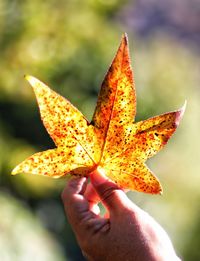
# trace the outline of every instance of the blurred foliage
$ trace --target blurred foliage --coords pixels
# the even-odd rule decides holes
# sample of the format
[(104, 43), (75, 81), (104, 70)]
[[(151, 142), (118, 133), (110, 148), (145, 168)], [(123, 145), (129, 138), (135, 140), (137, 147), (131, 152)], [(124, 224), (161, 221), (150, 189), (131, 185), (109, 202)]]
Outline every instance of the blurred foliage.
[[(32, 74), (48, 84), (55, 90), (66, 97), (90, 119), (93, 112), (101, 82), (118, 46), (123, 31), (128, 31), (137, 92), (137, 120), (144, 119), (166, 111), (177, 109), (187, 100), (188, 104), (186, 112), (180, 127), (166, 148), (155, 157), (149, 161), (149, 165), (159, 177), (164, 188), (164, 195), (153, 197), (139, 193), (130, 192), (129, 195), (133, 201), (153, 215), (168, 231), (180, 256), (191, 261), (200, 259), (198, 247), (200, 242), (199, 233), (200, 222), (199, 215), (200, 183), (199, 150), (200, 143), (199, 136), (200, 123), (199, 116), (200, 107), (199, 72), (200, 67), (199, 56), (200, 24), (197, 5), (198, 0), (192, 0), (190, 5), (185, 1), (136, 0), (138, 1), (102, 0), (35, 1), (27, 0), (0, 0), (0, 7), (0, 113), (0, 200), (1, 205), (0, 226), (0, 260), (31, 260), (32, 252), (37, 253), (37, 260), (84, 260), (71, 230), (65, 218), (59, 196), (67, 179), (53, 180), (49, 178), (30, 175), (11, 176), (10, 172), (14, 166), (34, 152), (54, 147), (40, 120), (37, 105), (32, 90), (23, 78), (24, 73)], [(29, 244), (29, 240), (34, 240), (34, 244)]]
[(0, 229), (1, 233), (0, 242), (0, 254), (1, 260), (28, 260), (53, 261), (55, 260), (62, 261), (66, 260), (62, 250), (58, 244), (53, 236), (42, 227), (39, 220), (30, 212), (28, 206), (19, 202), (10, 196), (5, 193), (3, 195), (1, 192), (0, 197), (1, 212), (0, 219)]

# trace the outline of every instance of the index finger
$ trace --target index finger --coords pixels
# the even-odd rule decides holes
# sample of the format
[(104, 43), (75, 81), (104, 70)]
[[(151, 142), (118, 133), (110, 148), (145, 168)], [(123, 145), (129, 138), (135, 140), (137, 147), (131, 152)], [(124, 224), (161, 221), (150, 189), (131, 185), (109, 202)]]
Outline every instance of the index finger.
[(73, 225), (75, 223), (79, 222), (81, 214), (81, 213), (85, 212), (89, 210), (89, 205), (87, 201), (83, 195), (86, 189), (87, 184), (87, 180), (84, 176), (80, 178), (73, 178), (67, 182), (67, 183), (63, 191), (61, 196), (64, 206), (64, 208), (70, 223)]
[(84, 194), (85, 199), (88, 201), (90, 210), (96, 214), (98, 215), (100, 212), (100, 210), (98, 204), (100, 201), (99, 195), (98, 195), (93, 186), (90, 182), (87, 186), (87, 187)]

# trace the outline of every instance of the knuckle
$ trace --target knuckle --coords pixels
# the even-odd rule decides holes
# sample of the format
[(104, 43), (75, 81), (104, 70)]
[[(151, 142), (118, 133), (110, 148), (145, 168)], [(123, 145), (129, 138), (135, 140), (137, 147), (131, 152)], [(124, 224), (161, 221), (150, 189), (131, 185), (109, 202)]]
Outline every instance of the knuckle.
[(111, 184), (110, 186), (102, 186), (105, 184), (102, 184), (101, 188), (99, 188), (100, 190), (101, 198), (103, 201), (107, 201), (112, 199), (116, 192), (116, 190), (120, 190), (119, 189), (115, 184)]

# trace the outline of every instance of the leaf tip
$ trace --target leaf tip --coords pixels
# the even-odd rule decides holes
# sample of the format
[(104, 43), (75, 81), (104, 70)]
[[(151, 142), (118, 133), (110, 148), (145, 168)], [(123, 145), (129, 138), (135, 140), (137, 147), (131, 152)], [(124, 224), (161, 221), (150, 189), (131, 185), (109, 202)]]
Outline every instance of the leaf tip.
[(18, 166), (17, 166), (12, 170), (11, 174), (14, 175), (18, 174), (19, 173), (18, 168)]
[(175, 120), (176, 126), (178, 126), (184, 114), (186, 108), (187, 102), (188, 101), (185, 101), (183, 106), (176, 112), (176, 122)]
[(126, 32), (124, 34), (123, 32), (121, 43), (121, 45), (125, 46), (124, 47), (128, 46), (128, 36)]
[(154, 194), (162, 195), (163, 194), (163, 190), (161, 185), (159, 181), (158, 184), (154, 191)]
[(126, 32), (124, 32), (122, 36), (122, 39), (126, 42), (128, 42), (128, 36)]
[(34, 77), (30, 75), (25, 75), (24, 77), (33, 87), (35, 85), (38, 80)]
[(30, 80), (28, 79), (32, 77), (32, 76), (25, 74), (24, 77), (28, 82)]
[(187, 104), (187, 100), (185, 100), (184, 104), (181, 108), (180, 110), (182, 111), (182, 114), (184, 114)]

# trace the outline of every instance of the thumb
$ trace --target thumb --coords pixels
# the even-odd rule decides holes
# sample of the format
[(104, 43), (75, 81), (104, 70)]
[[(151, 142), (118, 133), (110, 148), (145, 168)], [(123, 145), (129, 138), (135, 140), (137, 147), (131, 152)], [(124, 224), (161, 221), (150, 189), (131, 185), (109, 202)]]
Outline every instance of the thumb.
[(131, 205), (131, 201), (129, 199), (126, 195), (124, 191), (120, 188), (113, 182), (106, 177), (103, 169), (98, 168), (90, 174), (90, 179), (92, 184), (94, 188), (98, 194), (102, 202), (109, 211), (110, 213), (115, 212), (119, 212), (124, 211), (125, 207), (127, 209)]

